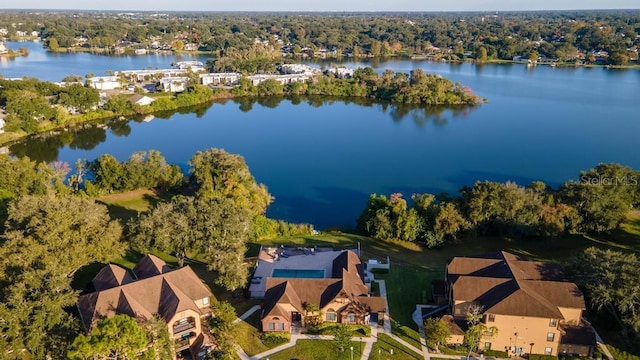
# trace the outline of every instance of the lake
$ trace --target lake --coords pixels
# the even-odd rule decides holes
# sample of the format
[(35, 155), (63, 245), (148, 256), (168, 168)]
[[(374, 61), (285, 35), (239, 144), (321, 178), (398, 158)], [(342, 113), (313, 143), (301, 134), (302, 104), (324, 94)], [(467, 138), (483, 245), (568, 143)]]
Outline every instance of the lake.
[[(72, 163), (79, 158), (90, 160), (109, 152), (123, 161), (134, 151), (157, 149), (171, 162), (184, 166), (196, 151), (216, 146), (243, 155), (258, 181), (266, 184), (276, 199), (269, 211), (270, 216), (291, 221), (313, 223), (319, 228), (353, 225), (371, 193), (387, 194), (401, 192), (407, 197), (416, 192), (453, 192), (478, 180), (515, 181), (523, 185), (539, 179), (555, 187), (602, 162), (615, 162), (640, 169), (640, 149), (637, 138), (640, 133), (638, 94), (640, 87), (640, 70), (615, 70), (599, 68), (553, 68), (544, 66), (452, 64), (405, 60), (391, 60), (371, 63), (344, 63), (348, 66), (372, 65), (379, 71), (386, 69), (408, 72), (416, 68), (441, 75), (468, 86), (490, 102), (476, 108), (458, 109), (400, 109), (386, 105), (326, 99), (304, 99), (300, 101), (273, 99), (241, 103), (229, 101), (149, 121), (112, 122), (107, 129), (94, 126), (49, 137), (30, 139), (9, 147), (13, 154), (47, 161), (60, 160)], [(167, 67), (178, 58), (171, 56), (145, 56), (111, 57), (82, 54), (47, 54), (36, 44), (30, 43), (30, 56), (0, 63), (0, 73), (6, 77), (32, 76), (57, 82), (70, 73), (100, 75), (109, 70)], [(8, 43), (13, 49), (24, 44)]]

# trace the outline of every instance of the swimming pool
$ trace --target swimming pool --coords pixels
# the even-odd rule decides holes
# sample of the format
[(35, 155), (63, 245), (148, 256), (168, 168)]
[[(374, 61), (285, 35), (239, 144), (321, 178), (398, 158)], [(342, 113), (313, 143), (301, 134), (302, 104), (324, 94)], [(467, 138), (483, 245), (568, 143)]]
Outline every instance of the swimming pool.
[(271, 277), (280, 278), (324, 278), (324, 270), (300, 269), (274, 269)]

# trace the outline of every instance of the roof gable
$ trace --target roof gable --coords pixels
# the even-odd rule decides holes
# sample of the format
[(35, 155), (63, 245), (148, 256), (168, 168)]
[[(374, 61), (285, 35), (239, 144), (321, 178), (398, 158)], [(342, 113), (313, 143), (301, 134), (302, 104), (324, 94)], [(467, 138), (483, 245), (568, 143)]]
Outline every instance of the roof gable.
[(126, 314), (137, 317), (150, 318), (157, 314), (169, 321), (178, 312), (188, 309), (200, 312), (195, 301), (212, 295), (189, 266), (178, 269), (111, 288), (80, 296), (78, 300), (78, 307), (85, 329), (91, 329), (98, 320), (120, 314)]
[(162, 274), (170, 271), (171, 270), (164, 261), (154, 255), (148, 254), (141, 259), (136, 265), (133, 269), (133, 271), (137, 278), (140, 279), (146, 278)]
[(584, 298), (575, 284), (564, 281), (550, 281), (564, 279), (564, 272), (561, 266), (556, 264), (520, 260), (517, 256), (503, 251), (496, 253), (467, 258), (463, 257), (457, 257), (452, 260), (447, 267), (447, 279), (451, 285), (454, 301), (475, 302), (483, 306), (484, 312), (497, 314), (564, 319), (558, 307), (568, 307), (584, 309)]
[[(363, 267), (358, 257), (353, 251), (343, 251), (332, 261), (332, 278), (317, 279), (297, 278), (267, 278), (263, 309), (263, 316), (275, 316), (278, 312), (283, 311), (277, 304), (289, 304), (302, 313), (305, 304), (312, 303), (324, 308), (338, 297), (345, 297), (354, 301), (368, 295), (368, 289), (363, 281)], [(374, 302), (375, 306), (379, 308), (380, 304)]]
[(126, 270), (116, 265), (112, 264), (108, 264), (99, 271), (92, 281), (92, 283), (97, 291), (99, 291), (115, 287), (132, 282), (133, 279)]
[(345, 250), (340, 254), (333, 260), (332, 267), (332, 278), (341, 278), (343, 274), (342, 270), (346, 270), (350, 272), (353, 272), (358, 274), (363, 281), (364, 279), (364, 269), (362, 264), (358, 256), (355, 252), (349, 250)]

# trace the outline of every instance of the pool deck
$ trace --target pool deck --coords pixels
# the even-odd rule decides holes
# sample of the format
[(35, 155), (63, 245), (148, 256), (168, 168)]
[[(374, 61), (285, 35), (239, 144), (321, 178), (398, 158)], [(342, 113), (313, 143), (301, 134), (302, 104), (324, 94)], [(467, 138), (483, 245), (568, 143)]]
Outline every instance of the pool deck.
[(266, 290), (266, 279), (272, 275), (274, 269), (316, 270), (324, 270), (325, 276), (330, 278), (332, 274), (333, 260), (343, 251), (335, 251), (330, 248), (294, 248), (266, 247), (261, 249), (258, 258), (257, 268), (251, 281), (249, 289), (252, 297), (260, 298), (263, 297)]

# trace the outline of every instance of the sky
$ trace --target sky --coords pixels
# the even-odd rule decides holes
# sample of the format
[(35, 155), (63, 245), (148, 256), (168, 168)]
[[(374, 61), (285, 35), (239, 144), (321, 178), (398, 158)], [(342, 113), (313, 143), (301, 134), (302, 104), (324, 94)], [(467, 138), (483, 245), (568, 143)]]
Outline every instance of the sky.
[(100, 0), (23, 0), (19, 1), (9, 0), (0, 0), (0, 9), (68, 9), (101, 10), (194, 11), (495, 11), (518, 10), (556, 10), (579, 9), (640, 9), (640, 1), (636, 0), (231, 0)]

